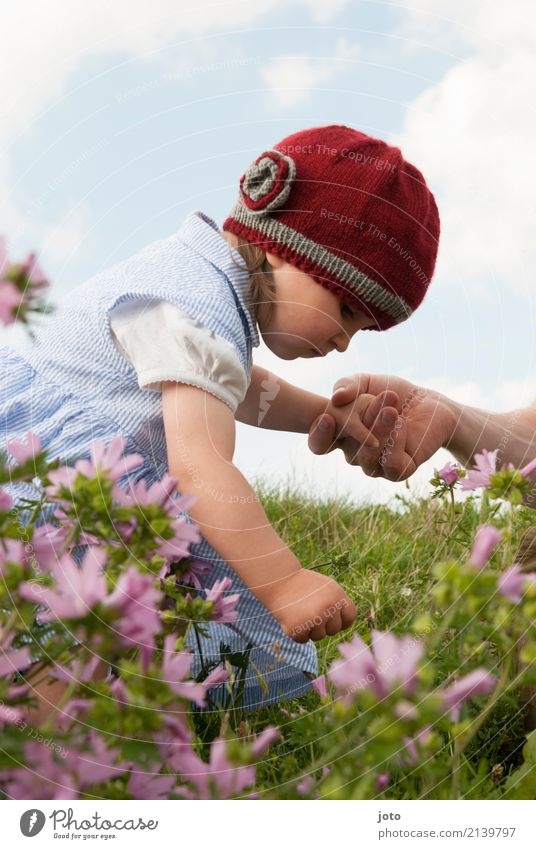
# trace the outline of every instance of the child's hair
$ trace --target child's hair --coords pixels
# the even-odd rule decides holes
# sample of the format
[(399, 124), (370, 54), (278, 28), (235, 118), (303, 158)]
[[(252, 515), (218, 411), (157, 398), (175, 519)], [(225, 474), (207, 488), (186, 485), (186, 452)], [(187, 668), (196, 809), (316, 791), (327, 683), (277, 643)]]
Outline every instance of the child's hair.
[[(254, 312), (255, 319), (258, 323), (259, 308), (263, 305), (263, 313), (266, 317), (266, 321), (270, 319), (275, 301), (275, 290), (271, 266), (266, 257), (266, 252), (255, 244), (248, 241), (229, 232), (225, 232), (224, 235), (228, 242), (242, 257), (250, 274), (249, 304)], [(230, 249), (230, 255), (233, 262), (237, 267), (243, 268), (235, 259)]]

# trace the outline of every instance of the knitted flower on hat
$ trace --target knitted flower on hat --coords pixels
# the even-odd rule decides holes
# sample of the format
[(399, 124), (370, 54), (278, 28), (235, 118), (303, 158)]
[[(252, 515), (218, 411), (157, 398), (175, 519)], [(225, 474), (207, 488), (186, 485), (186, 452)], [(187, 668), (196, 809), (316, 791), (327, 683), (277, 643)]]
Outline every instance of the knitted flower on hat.
[(239, 197), (222, 227), (274, 254), (303, 271), (339, 297), (372, 317), (378, 330), (386, 329), (407, 319), (423, 300), (434, 272), (440, 228), (437, 206), (421, 172), (404, 159), (399, 149), (344, 125), (329, 125), (301, 131), (291, 135), (259, 155), (240, 178)]

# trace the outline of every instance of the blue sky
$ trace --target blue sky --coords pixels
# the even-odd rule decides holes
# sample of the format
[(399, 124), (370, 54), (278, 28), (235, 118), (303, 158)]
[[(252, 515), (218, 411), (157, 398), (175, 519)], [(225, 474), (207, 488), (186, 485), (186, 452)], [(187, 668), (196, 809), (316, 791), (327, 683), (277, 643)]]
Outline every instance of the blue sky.
[[(4, 88), (0, 116), (0, 231), (6, 234), (13, 259), (35, 247), (53, 284), (51, 301), (94, 273), (177, 229), (189, 211), (200, 208), (221, 224), (234, 201), (240, 174), (260, 152), (300, 128), (341, 122), (398, 144), (424, 173), (439, 203), (443, 232), (437, 274), (425, 302), (413, 319), (385, 334), (359, 334), (345, 354), (333, 353), (321, 363), (279, 361), (263, 347), (256, 360), (288, 380), (328, 395), (336, 378), (362, 371), (399, 374), (446, 392), (464, 402), (493, 409), (510, 409), (532, 400), (535, 371), (533, 262), (534, 258), (534, 112), (529, 82), (534, 76), (534, 37), (528, 24), (535, 14), (527, 2), (520, 0), (505, 14), (502, 3), (454, 0), (447, 6), (435, 0), (415, 4), (305, 0), (242, 2), (95, 2), (91, 8), (58, 0), (43, 5), (33, 0), (8, 12), (0, 68)], [(302, 436), (262, 432), (239, 425), (236, 462), (248, 477), (293, 478), (320, 492), (346, 491), (355, 499), (385, 500), (405, 488), (367, 478), (339, 457), (313, 458)], [(16, 344), (19, 330), (3, 330), (0, 342)], [(410, 485), (424, 487), (433, 462)]]

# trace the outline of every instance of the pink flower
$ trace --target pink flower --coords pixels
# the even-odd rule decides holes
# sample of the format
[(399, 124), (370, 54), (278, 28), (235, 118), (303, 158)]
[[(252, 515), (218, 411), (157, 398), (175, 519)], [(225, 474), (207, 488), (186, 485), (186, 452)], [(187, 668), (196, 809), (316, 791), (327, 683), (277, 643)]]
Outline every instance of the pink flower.
[(514, 603), (519, 603), (523, 596), (526, 584), (532, 584), (536, 583), (536, 573), (522, 573), (519, 564), (515, 563), (498, 578), (498, 588), (500, 593)]
[(157, 774), (139, 771), (133, 771), (128, 782), (128, 792), (134, 799), (145, 800), (168, 799), (176, 780), (176, 776), (156, 773)]
[(36, 741), (30, 741), (25, 744), (25, 759), (28, 766), (5, 771), (6, 789), (10, 796), (15, 799), (79, 799), (81, 789), (90, 784), (100, 783), (125, 772), (130, 767), (130, 763), (117, 761), (118, 752), (107, 748), (104, 739), (91, 730), (86, 737), (87, 752), (70, 747), (65, 757), (56, 758), (53, 752), (48, 746)]
[(0, 678), (11, 677), (15, 671), (22, 670), (31, 665), (31, 656), (30, 649), (26, 647), (15, 649), (8, 652), (7, 650), (11, 644), (11, 640), (7, 640), (0, 648)]
[(251, 766), (236, 766), (230, 763), (227, 758), (225, 740), (218, 738), (211, 743), (210, 762), (207, 764), (196, 755), (190, 747), (174, 756), (174, 767), (181, 773), (184, 780), (194, 785), (196, 793), (185, 787), (176, 789), (177, 794), (192, 799), (230, 799), (253, 785), (255, 781), (255, 768)]
[(25, 435), (29, 443), (25, 444), (18, 440), (13, 440), (5, 444), (7, 449), (17, 461), (18, 463), (23, 464), (27, 460), (36, 456), (41, 450), (41, 442), (40, 437), (30, 432)]
[(187, 570), (181, 576), (177, 578), (181, 585), (191, 585), (197, 589), (202, 589), (203, 585), (201, 581), (201, 578), (210, 572), (212, 568), (210, 564), (198, 559), (193, 559), (189, 562)]
[(76, 659), (68, 666), (63, 666), (57, 663), (49, 673), (51, 677), (60, 680), (70, 683), (71, 681), (82, 682), (86, 682), (92, 680), (95, 671), (101, 659), (98, 655), (93, 655), (88, 661), (85, 659)]
[(490, 482), (490, 476), (496, 473), (496, 468), (498, 449), (490, 452), (484, 449), (481, 454), (475, 454), (475, 467), (467, 473), (466, 477), (461, 479), (461, 489), (465, 491), (468, 490), (474, 490), (478, 488), (488, 486)]
[(25, 552), (25, 562), (30, 566), (35, 566), (37, 564), (40, 570), (49, 571), (60, 556), (60, 552), (64, 546), (67, 536), (67, 532), (64, 526), (56, 527), (48, 523), (33, 528), (33, 535), (29, 546), (29, 550)]
[(232, 585), (232, 581), (228, 576), (223, 579), (216, 581), (211, 589), (205, 589), (205, 592), (207, 600), (213, 602), (214, 606), (211, 617), (213, 621), (223, 623), (232, 623), (236, 621), (239, 614), (236, 608), (241, 594), (236, 593), (225, 596), (225, 591), (229, 589)]
[(105, 605), (120, 611), (121, 617), (115, 624), (122, 642), (125, 646), (133, 645), (141, 647), (146, 662), (154, 646), (154, 636), (161, 631), (161, 621), (156, 608), (162, 598), (162, 592), (154, 586), (154, 577), (148, 574), (142, 574), (133, 566), (129, 566), (119, 577), (112, 593), (106, 600)]
[(13, 500), (9, 494), (4, 489), (0, 488), (0, 511), (8, 512), (11, 508), (13, 504)]
[(373, 630), (371, 634), (372, 648), (368, 647), (357, 634), (350, 642), (339, 644), (338, 648), (344, 659), (334, 660), (328, 673), (328, 677), (339, 691), (344, 691), (348, 694), (369, 688), (379, 698), (383, 698), (400, 685), (404, 693), (412, 693), (416, 680), (418, 663), (423, 653), (423, 648), (420, 642), (411, 636), (397, 637), (389, 632), (381, 632)]
[(376, 776), (376, 786), (379, 791), (385, 790), (389, 784), (390, 780), (390, 773), (386, 772), (385, 773), (381, 773)]
[(21, 540), (17, 540), (6, 537), (4, 538), (0, 538), (0, 575), (2, 572), (2, 566), (9, 562), (16, 564), (22, 564), (25, 559), (24, 546)]
[(483, 525), (478, 528), (468, 562), (479, 570), (485, 567), (492, 553), (499, 543), (502, 537), (502, 533), (493, 525)]
[(85, 617), (95, 604), (104, 600), (107, 594), (107, 589), (103, 570), (107, 556), (103, 549), (93, 545), (86, 550), (80, 568), (71, 555), (66, 553), (57, 561), (50, 566), (56, 582), (55, 589), (33, 582), (23, 582), (20, 586), (20, 595), (29, 601), (47, 606), (50, 610), (37, 613), (40, 621), (50, 621), (54, 619), (75, 619)]
[(417, 732), (413, 737), (405, 736), (402, 738), (404, 743), (405, 749), (399, 760), (403, 765), (412, 766), (416, 764), (420, 758), (420, 754), (417, 747), (417, 744), (424, 746), (431, 736), (431, 728), (427, 726)]
[(438, 475), (443, 482), (450, 486), (460, 479), (459, 472), (459, 467), (449, 462), (440, 470), (439, 469)]
[(524, 477), (528, 477), (536, 472), (536, 458), (535, 458), (520, 470), (520, 474)]
[(184, 680), (189, 674), (193, 659), (193, 654), (188, 651), (174, 651), (176, 637), (172, 634), (167, 636), (164, 641), (163, 679), (174, 693), (195, 703), (199, 706), (204, 706), (206, 701), (206, 687), (205, 682), (199, 683)]
[(176, 515), (181, 511), (186, 511), (196, 500), (195, 496), (186, 495), (176, 498), (177, 492), (177, 480), (165, 473), (161, 480), (156, 481), (148, 490), (144, 481), (140, 481), (136, 484), (130, 484), (127, 491), (116, 485), (113, 490), (114, 497), (119, 503), (130, 507), (156, 504), (165, 508), (166, 512), (172, 521), (171, 526), (175, 536), (168, 540), (160, 538), (156, 550), (159, 555), (173, 561), (189, 556), (190, 544), (201, 541), (201, 534), (196, 524), (189, 524), (184, 516)]
[(104, 442), (100, 440), (93, 443), (90, 448), (91, 460), (78, 460), (75, 464), (75, 469), (89, 479), (102, 474), (109, 480), (115, 481), (127, 474), (133, 469), (140, 466), (144, 461), (143, 457), (138, 454), (122, 455), (126, 442), (124, 437), (120, 436), (112, 439), (105, 447)]
[(487, 694), (491, 692), (496, 679), (484, 668), (480, 668), (475, 669), (452, 684), (442, 691), (442, 695), (444, 707), (450, 712), (451, 719), (454, 721), (458, 720), (462, 703), (467, 699), (475, 695), (482, 694)]
[(307, 775), (297, 783), (296, 788), (297, 791), (300, 796), (306, 796), (312, 789), (315, 785), (315, 780), (311, 775)]
[(329, 695), (326, 676), (325, 675), (321, 675), (314, 679), (311, 683), (312, 687), (319, 696), (324, 697), (328, 697)]
[(17, 310), (24, 300), (24, 296), (12, 281), (4, 280), (0, 280), (0, 320), (5, 326), (9, 326), (15, 323), (17, 319)]
[(267, 726), (260, 734), (255, 737), (251, 751), (253, 757), (260, 757), (276, 740), (280, 739), (281, 734), (278, 728), (274, 726)]

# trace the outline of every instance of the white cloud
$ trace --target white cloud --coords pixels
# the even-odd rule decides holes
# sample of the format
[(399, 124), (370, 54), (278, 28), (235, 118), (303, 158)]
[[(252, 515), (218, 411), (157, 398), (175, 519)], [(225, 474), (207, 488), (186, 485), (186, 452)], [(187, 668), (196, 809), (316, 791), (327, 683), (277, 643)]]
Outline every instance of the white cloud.
[(277, 57), (270, 62), (262, 71), (262, 77), (270, 93), (271, 106), (286, 108), (292, 107), (308, 99), (317, 86), (326, 82), (343, 73), (348, 73), (347, 63), (355, 60), (360, 52), (358, 46), (350, 44), (345, 37), (340, 37), (336, 44), (334, 55), (329, 57), (320, 57), (297, 54)]
[(472, 53), (449, 70), (441, 81), (424, 91), (407, 109), (403, 133), (394, 139), (409, 159), (416, 162), (438, 197), (442, 222), (442, 241), (437, 275), (482, 294), (489, 290), (489, 284), (499, 280), (528, 295), (535, 290), (533, 270), (536, 260), (536, 242), (534, 238), (534, 194), (536, 187), (536, 159), (534, 155), (536, 113), (533, 107), (533, 81), (536, 76), (536, 31), (534, 6), (527, 0), (520, 0), (508, 7), (488, 0), (454, 0), (448, 6), (449, 20), (444, 17), (445, 4), (437, 0), (428, 0), (427, 5), (405, 3), (403, 34), (441, 50), (461, 39), (472, 49)]
[(316, 22), (326, 22), (341, 11), (349, 0), (339, 0), (329, 5), (316, 0), (211, 0), (153, 0), (149, 3), (144, 0), (93, 0), (92, 4), (66, 3), (62, 0), (28, 0), (21, 4), (12, 3), (2, 12), (2, 47), (0, 51), (0, 78), (3, 82), (0, 100), (0, 156), (0, 218), (3, 232), (13, 235), (25, 233), (30, 241), (40, 238), (40, 230), (18, 209), (16, 188), (10, 184), (8, 150), (19, 134), (27, 130), (34, 120), (65, 92), (69, 79), (84, 63), (104, 55), (112, 56), (111, 62), (123, 62), (126, 56), (163, 64), (176, 62), (177, 50), (170, 59), (164, 49), (182, 38), (180, 53), (184, 58), (200, 56), (221, 59), (221, 43), (201, 36), (220, 30), (232, 32), (264, 20), (270, 25), (293, 5), (306, 10)]

